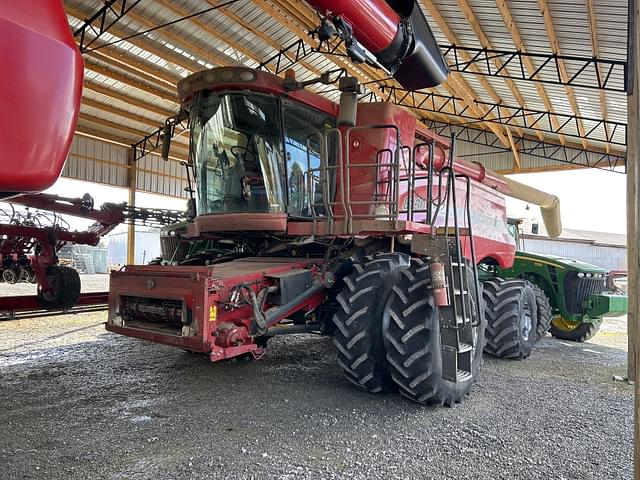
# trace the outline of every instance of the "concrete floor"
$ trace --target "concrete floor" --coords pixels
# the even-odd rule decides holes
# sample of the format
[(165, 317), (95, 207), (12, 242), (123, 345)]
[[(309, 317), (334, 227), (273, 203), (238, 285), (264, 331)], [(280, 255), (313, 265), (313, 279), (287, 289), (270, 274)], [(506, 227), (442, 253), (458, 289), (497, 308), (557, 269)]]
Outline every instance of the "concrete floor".
[(371, 395), (352, 389), (336, 366), (334, 349), (329, 338), (304, 336), (276, 339), (262, 361), (210, 364), (205, 357), (104, 332), (105, 312), (0, 322), (0, 478), (93, 479), (305, 478), (560, 479), (619, 479), (632, 478), (632, 387), (611, 380), (614, 374), (625, 374), (626, 345), (625, 320), (609, 320), (592, 342), (576, 345), (545, 337), (529, 360), (519, 362), (485, 359), (481, 378), (466, 401), (452, 409), (419, 407), (396, 395)]

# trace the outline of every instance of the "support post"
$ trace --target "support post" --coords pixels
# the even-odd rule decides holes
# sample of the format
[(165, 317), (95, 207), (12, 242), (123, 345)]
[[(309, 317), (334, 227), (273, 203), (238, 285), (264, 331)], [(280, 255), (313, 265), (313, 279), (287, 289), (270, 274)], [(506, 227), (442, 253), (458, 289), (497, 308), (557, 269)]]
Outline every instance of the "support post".
[[(129, 196), (128, 197), (128, 204), (131, 206), (135, 205), (137, 176), (137, 163), (135, 160), (135, 150), (133, 147), (128, 150), (127, 167), (127, 184)], [(135, 225), (133, 220), (129, 220), (127, 234), (127, 264), (135, 264)]]
[(638, 210), (639, 206), (640, 170), (639, 166), (640, 158), (640, 142), (638, 138), (640, 107), (640, 44), (640, 25), (639, 4), (638, 0), (629, 0), (628, 23), (627, 91), (628, 97), (628, 123), (627, 170), (627, 233), (628, 255), (628, 292), (629, 302), (628, 325), (628, 379), (635, 382), (634, 433), (634, 480), (640, 480), (640, 383), (636, 378), (640, 358), (638, 354), (638, 347), (640, 343), (640, 329), (638, 325), (639, 313), (638, 276), (640, 269), (640, 260), (638, 244), (640, 238)]

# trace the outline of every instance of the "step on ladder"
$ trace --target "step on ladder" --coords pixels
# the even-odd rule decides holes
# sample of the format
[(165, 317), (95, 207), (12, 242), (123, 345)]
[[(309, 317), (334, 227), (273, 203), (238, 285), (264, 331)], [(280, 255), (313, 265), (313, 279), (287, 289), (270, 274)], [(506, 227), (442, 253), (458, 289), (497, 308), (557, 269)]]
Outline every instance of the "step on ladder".
[(414, 235), (412, 246), (412, 251), (422, 251), (431, 257), (428, 261), (443, 263), (448, 283), (449, 305), (441, 306), (438, 309), (443, 367), (442, 378), (457, 383), (472, 377), (474, 346), (473, 330), (477, 324), (477, 309), (472, 299), (474, 286), (468, 270), (471, 266), (463, 259), (458, 258), (459, 249), (455, 244), (459, 241), (454, 238), (441, 235)]

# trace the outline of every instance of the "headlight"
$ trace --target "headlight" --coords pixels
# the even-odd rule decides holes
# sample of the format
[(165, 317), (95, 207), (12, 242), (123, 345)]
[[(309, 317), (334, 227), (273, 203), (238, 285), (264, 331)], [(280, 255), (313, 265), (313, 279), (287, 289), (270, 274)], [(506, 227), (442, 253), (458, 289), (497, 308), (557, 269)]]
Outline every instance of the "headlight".
[(589, 278), (593, 277), (592, 276), (592, 273), (588, 272), (590, 273), (586, 273), (586, 277)]
[(579, 271), (577, 275), (579, 278), (583, 278), (585, 276), (584, 273), (580, 272)]

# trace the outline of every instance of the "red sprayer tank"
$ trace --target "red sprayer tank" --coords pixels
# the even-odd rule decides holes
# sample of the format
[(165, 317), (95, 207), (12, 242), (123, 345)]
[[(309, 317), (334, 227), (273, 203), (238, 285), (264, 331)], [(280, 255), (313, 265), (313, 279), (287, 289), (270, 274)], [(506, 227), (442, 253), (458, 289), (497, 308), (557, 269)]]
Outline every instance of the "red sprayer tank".
[(0, 177), (0, 198), (19, 192), (35, 192), (48, 188), (59, 176), (67, 156), (75, 129), (82, 94), (83, 61), (74, 41), (61, 0), (31, 0), (24, 2), (9, 0), (0, 0), (0, 100), (0, 125), (3, 168)]

